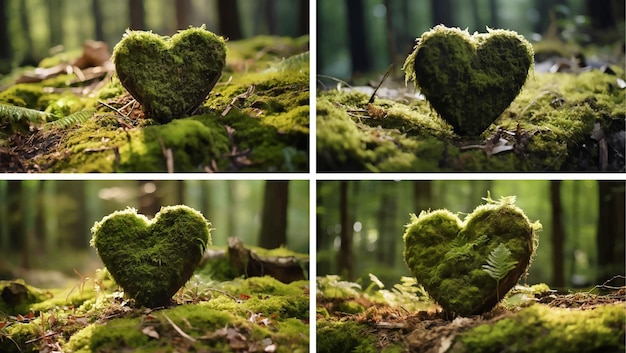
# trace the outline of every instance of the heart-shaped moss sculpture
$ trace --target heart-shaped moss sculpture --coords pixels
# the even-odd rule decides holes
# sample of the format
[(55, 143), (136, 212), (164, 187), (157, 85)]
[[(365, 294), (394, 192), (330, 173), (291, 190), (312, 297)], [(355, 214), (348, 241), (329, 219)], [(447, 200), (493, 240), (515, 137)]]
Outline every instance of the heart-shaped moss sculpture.
[(138, 213), (132, 208), (112, 213), (93, 225), (92, 231), (93, 235), (91, 242), (113, 278), (124, 290), (127, 296), (136, 300), (137, 306), (155, 307), (169, 305), (171, 297), (189, 280), (202, 257), (207, 246), (211, 244), (210, 224), (200, 212), (183, 205), (163, 207), (152, 220)]
[(404, 255), (405, 262), (417, 280), (437, 303), (449, 314), (465, 316), (483, 313), (493, 308), (527, 270), (535, 251), (537, 242), (536, 232), (541, 228), (540, 222), (531, 223), (521, 209), (514, 205), (515, 197), (506, 197), (496, 202), (488, 196), (487, 203), (479, 206), (462, 221), (456, 215), (445, 209), (422, 213), (418, 216), (413, 215), (403, 237), (405, 246)]
[(201, 104), (220, 78), (225, 62), (226, 51), (224, 39), (200, 27), (180, 31), (170, 38), (144, 31), (127, 31), (123, 38), (114, 48), (113, 59), (117, 74), (122, 84), (142, 106), (146, 115), (162, 123), (190, 114)]
[(456, 132), (461, 135), (478, 136), (492, 123), (497, 119), (519, 93), (526, 80), (533, 61), (534, 52), (530, 43), (513, 31), (488, 29), (488, 33), (470, 35), (467, 31), (440, 25), (422, 35), (419, 39), (414, 51), (407, 57), (404, 67), (406, 81), (414, 80), (421, 92), (444, 120), (451, 124)]

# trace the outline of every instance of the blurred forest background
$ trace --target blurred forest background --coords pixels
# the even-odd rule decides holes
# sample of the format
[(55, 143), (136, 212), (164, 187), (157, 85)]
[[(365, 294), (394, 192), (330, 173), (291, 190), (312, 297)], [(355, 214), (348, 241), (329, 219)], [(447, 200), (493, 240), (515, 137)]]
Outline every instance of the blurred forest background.
[(293, 251), (309, 254), (309, 181), (197, 181), (193, 180), (177, 181), (66, 181), (46, 180), (0, 181), (0, 279), (24, 278), (29, 284), (44, 286), (59, 286), (68, 278), (77, 279), (73, 269), (83, 274), (88, 274), (103, 266), (89, 242), (92, 235), (90, 230), (94, 223), (114, 211), (132, 207), (151, 218), (160, 210), (161, 206), (184, 204), (199, 210), (211, 222), (214, 229), (211, 233), (214, 246), (226, 246), (228, 237), (235, 236), (241, 239), (245, 245), (255, 245), (270, 249), (284, 245)]
[[(531, 222), (539, 220), (544, 229), (539, 234), (539, 244), (536, 257), (530, 268), (527, 283), (532, 284), (543, 282), (554, 288), (568, 288), (585, 287), (603, 283), (616, 275), (624, 275), (625, 253), (625, 182), (621, 181), (570, 180), (564, 181), (487, 181), (327, 181), (317, 182), (317, 275), (338, 274), (347, 280), (369, 283), (368, 273), (373, 273), (388, 286), (398, 283), (401, 276), (411, 276), (402, 258), (404, 226), (410, 221), (409, 213), (418, 214), (423, 210), (447, 208), (462, 219), (476, 207), (485, 202), (481, 199), (490, 191), (492, 199), (497, 200), (503, 196), (517, 195), (516, 205), (523, 209)], [(624, 285), (623, 277), (620, 283), (611, 281), (611, 285)]]
[(0, 74), (5, 74), (15, 67), (30, 65), (35, 66), (43, 58), (64, 50), (80, 49), (86, 40), (96, 40), (108, 43), (110, 50), (121, 38), (126, 28), (148, 30), (163, 35), (172, 35), (179, 29), (205, 24), (207, 29), (231, 40), (235, 40), (260, 35), (271, 35), (295, 37), (309, 34), (309, 0), (80, 0), (0, 0)]
[(371, 78), (370, 73), (382, 73), (391, 63), (395, 63), (395, 73), (399, 74), (403, 63), (415, 44), (415, 40), (424, 32), (438, 24), (454, 27), (466, 28), (471, 32), (486, 32), (486, 26), (513, 30), (525, 36), (529, 41), (556, 40), (569, 44), (584, 46), (601, 46), (618, 43), (620, 52), (624, 51), (624, 28), (625, 0), (346, 0), (342, 1), (328, 0), (317, 0), (317, 73), (351, 81), (364, 76)]

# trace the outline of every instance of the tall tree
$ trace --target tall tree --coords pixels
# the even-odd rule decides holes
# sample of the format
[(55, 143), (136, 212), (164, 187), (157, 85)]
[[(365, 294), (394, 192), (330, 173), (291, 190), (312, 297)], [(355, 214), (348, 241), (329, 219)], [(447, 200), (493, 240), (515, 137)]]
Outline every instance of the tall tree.
[(63, 44), (64, 29), (63, 31), (64, 16), (65, 0), (50, 0), (47, 2), (48, 8), (49, 36), (49, 45), (50, 47)]
[(277, 35), (276, 22), (276, 4), (274, 0), (265, 0), (265, 19), (267, 30), (269, 35)]
[(129, 6), (130, 24), (129, 28), (133, 30), (144, 30), (146, 26), (145, 25), (145, 13), (144, 4), (143, 0), (129, 0)]
[(287, 221), (288, 199), (289, 181), (278, 181), (268, 180), (265, 184), (261, 225), (261, 230), (259, 238), (259, 246), (264, 248), (271, 249), (277, 248), (287, 243), (286, 231), (287, 229)]
[(5, 180), (0, 180), (0, 254), (9, 250), (10, 238), (9, 204), (10, 203), (9, 196), (9, 181)]
[(242, 35), (240, 23), (240, 18), (238, 8), (238, 0), (218, 0), (217, 4), (218, 8), (219, 30), (219, 34), (231, 40), (241, 39)]
[[(625, 245), (624, 241), (625, 227), (625, 186), (624, 181), (598, 181), (599, 213), (599, 217), (597, 227), (597, 235), (598, 263), (597, 283), (601, 284), (619, 274), (624, 274), (625, 253), (624, 251)], [(623, 286), (625, 282), (623, 278), (617, 282), (612, 282), (611, 285), (618, 286)]]
[(363, 0), (347, 0), (348, 24), (348, 37), (349, 37), (352, 71), (354, 77), (359, 76), (370, 69), (370, 62), (369, 57), (365, 24), (365, 12)]
[(397, 237), (398, 232), (396, 228), (397, 220), (397, 200), (396, 189), (399, 183), (391, 182), (386, 182), (378, 185), (381, 191), (378, 214), (379, 226), (379, 233), (378, 242), (379, 246), (378, 257), (378, 262), (389, 267), (395, 266)]
[(8, 12), (8, 6), (9, 0), (0, 0), (0, 43), (3, 43), (0, 46), (0, 74), (6, 73), (10, 71), (11, 64), (12, 58), (12, 49), (11, 36), (9, 35)]
[(620, 0), (585, 0), (587, 13), (591, 21), (591, 24), (594, 28), (603, 30), (616, 28), (616, 19), (621, 17), (621, 21), (624, 22), (624, 1)]
[(453, 18), (452, 11), (451, 0), (431, 0), (431, 4), (433, 25), (434, 26), (439, 24), (443, 24), (447, 26), (453, 26)]
[(341, 227), (340, 238), (341, 242), (339, 251), (337, 255), (337, 265), (338, 263), (337, 273), (348, 280), (353, 281), (355, 276), (354, 269), (353, 239), (353, 235), (349, 210), (349, 199), (348, 195), (349, 185), (349, 181), (340, 181), (340, 200), (339, 200), (340, 222)]
[(103, 29), (104, 19), (100, 0), (92, 0), (92, 10), (94, 21), (94, 28), (95, 40), (100, 41), (105, 41), (104, 33)]
[(19, 14), (21, 25), (21, 29), (20, 31), (23, 39), (24, 51), (25, 54), (21, 61), (20, 66), (29, 65), (36, 66), (37, 62), (32, 38), (31, 33), (31, 26), (29, 14), (26, 1), (20, 1), (19, 6), (20, 14)]
[(414, 181), (413, 184), (414, 214), (418, 215), (423, 210), (425, 211), (436, 208), (438, 206), (433, 205), (432, 181)]
[(561, 181), (557, 180), (553, 180), (550, 184), (550, 190), (552, 210), (552, 262), (553, 274), (552, 285), (556, 287), (565, 287), (564, 264), (564, 254), (565, 232), (563, 221), (563, 209), (560, 196)]

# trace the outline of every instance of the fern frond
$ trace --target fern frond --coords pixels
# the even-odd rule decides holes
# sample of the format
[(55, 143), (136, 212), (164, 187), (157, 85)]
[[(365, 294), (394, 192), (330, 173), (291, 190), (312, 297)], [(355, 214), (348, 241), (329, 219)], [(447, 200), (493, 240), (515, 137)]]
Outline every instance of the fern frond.
[(452, 259), (457, 259), (470, 256), (470, 253), (478, 246), (482, 245), (487, 242), (488, 238), (486, 235), (482, 235), (473, 241), (468, 241), (463, 235), (458, 235), (451, 243), (451, 249), (446, 253), (445, 258), (448, 261)]
[(512, 270), (516, 267), (517, 261), (511, 260), (511, 251), (501, 242), (490, 254), (487, 260), (487, 264), (482, 266), (483, 270), (488, 273), (490, 277), (499, 282), (503, 278)]
[(16, 106), (4, 104), (0, 104), (0, 122), (3, 120), (8, 118), (8, 122), (13, 123), (25, 123), (28, 125), (34, 125), (44, 123), (48, 117), (53, 115), (38, 110), (32, 109)]
[(66, 129), (77, 124), (82, 123), (88, 120), (93, 116), (96, 111), (93, 107), (89, 109), (82, 110), (62, 118), (45, 124), (45, 128), (57, 127), (62, 129)]

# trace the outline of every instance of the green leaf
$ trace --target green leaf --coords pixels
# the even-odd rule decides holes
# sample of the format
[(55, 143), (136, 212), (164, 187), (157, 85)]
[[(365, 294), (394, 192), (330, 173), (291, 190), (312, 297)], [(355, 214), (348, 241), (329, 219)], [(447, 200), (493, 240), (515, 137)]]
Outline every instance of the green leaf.
[(23, 123), (25, 122), (29, 125), (34, 125), (44, 123), (46, 119), (50, 114), (37, 110), (27, 108), (4, 104), (0, 104), (0, 122), (8, 117), (8, 122), (12, 123), (16, 123), (18, 122)]
[(510, 271), (516, 267), (517, 261), (511, 260), (511, 253), (509, 249), (501, 242), (490, 254), (487, 260), (487, 264), (482, 266), (483, 270), (488, 273), (490, 277), (491, 277), (498, 282), (507, 275)]

